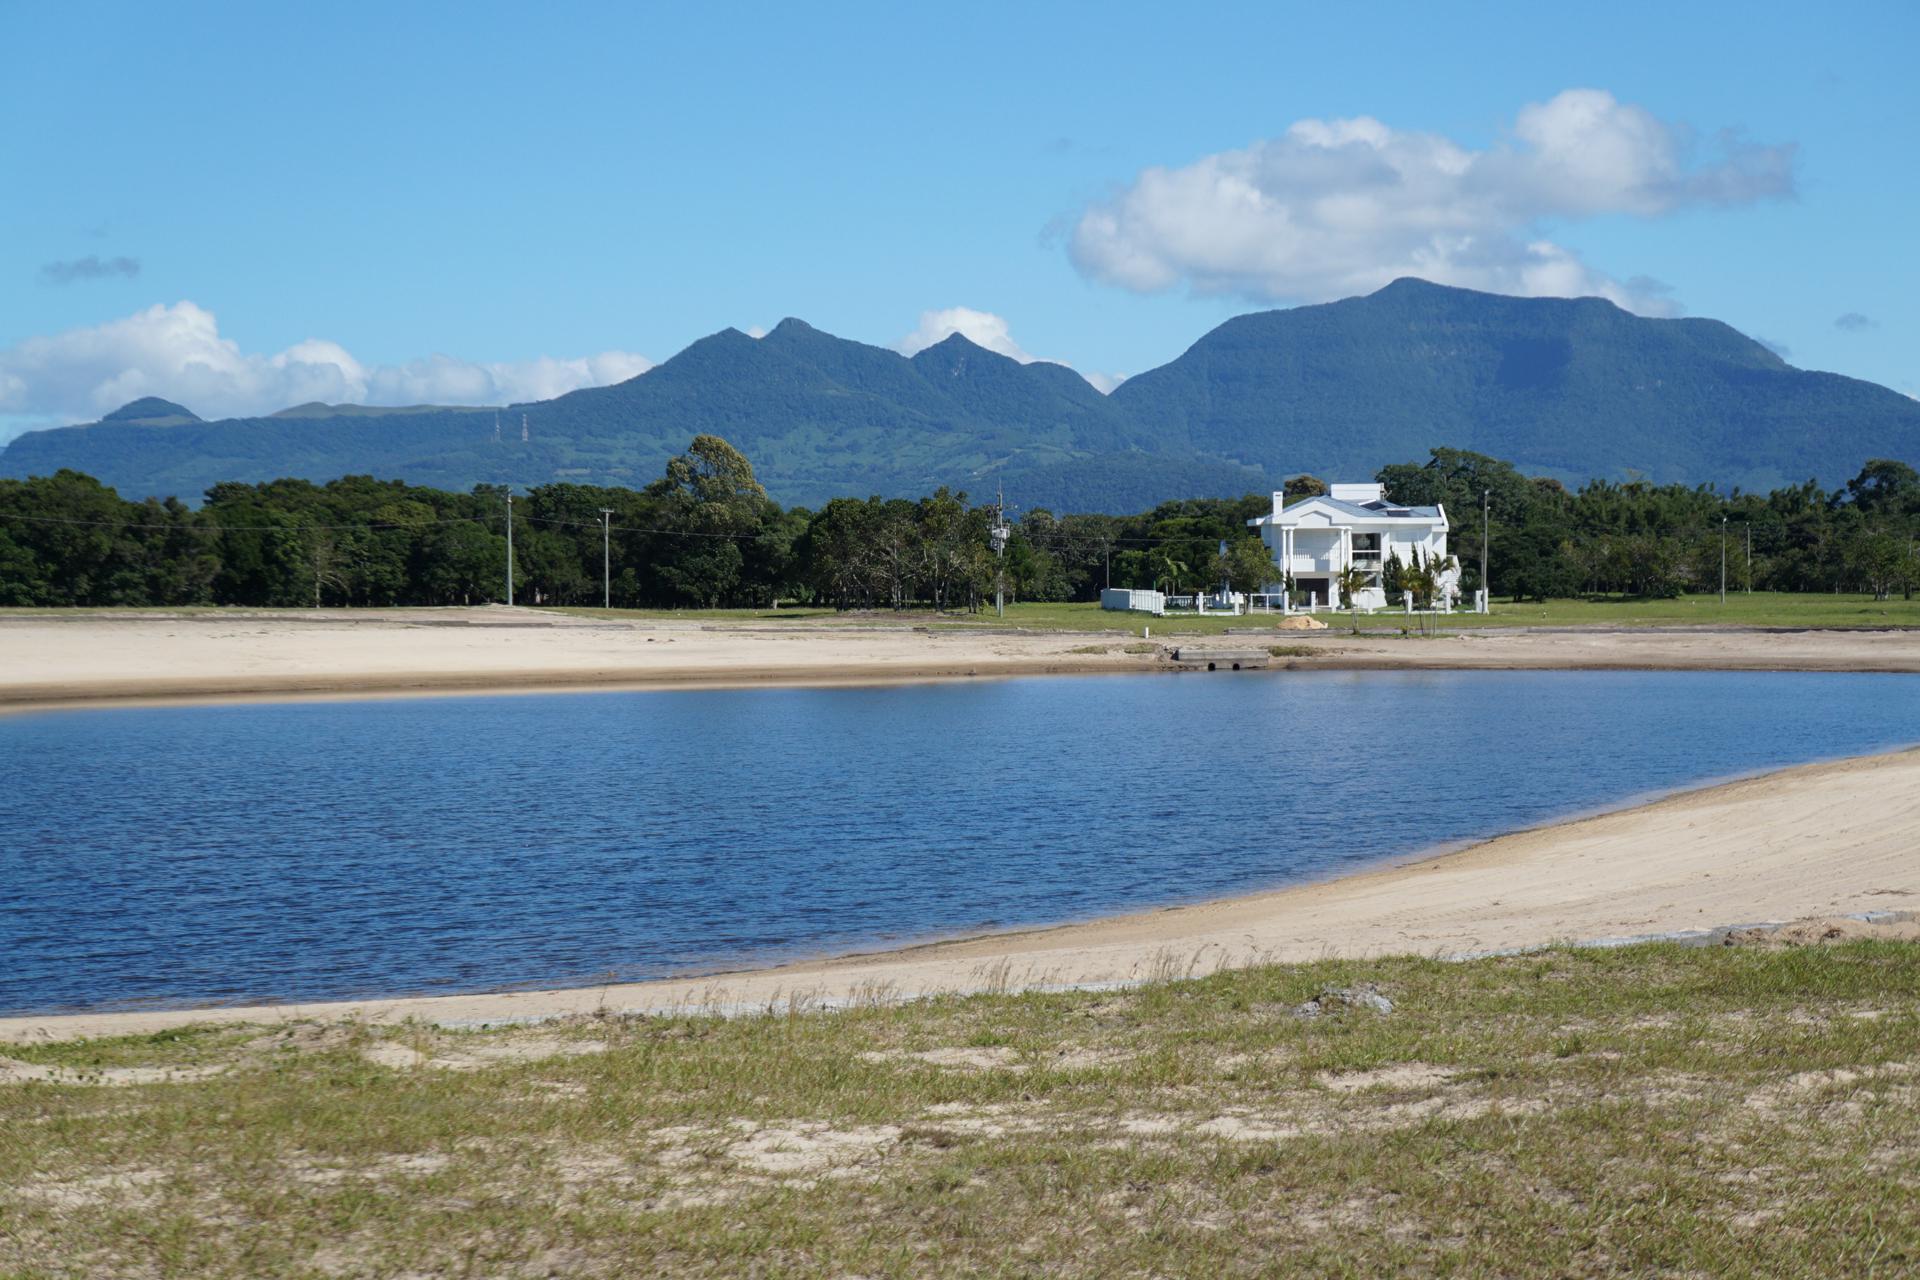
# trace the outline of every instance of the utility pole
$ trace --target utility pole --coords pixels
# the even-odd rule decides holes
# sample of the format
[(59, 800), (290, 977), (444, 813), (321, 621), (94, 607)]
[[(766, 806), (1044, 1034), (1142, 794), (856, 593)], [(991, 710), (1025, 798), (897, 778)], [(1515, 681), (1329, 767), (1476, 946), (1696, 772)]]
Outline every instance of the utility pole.
[(1722, 527), (1720, 580), (1720, 604), (1724, 607), (1726, 600), (1727, 539), (1727, 517), (1723, 512)]
[(603, 609), (610, 609), (610, 523), (611, 509), (600, 509), (603, 516)]
[(998, 491), (990, 533), (990, 542), (996, 557), (995, 592), (996, 615), (1004, 619), (1004, 554), (1010, 535), (1010, 529), (1004, 519), (1004, 489)]
[(1752, 594), (1752, 550), (1751, 521), (1745, 524), (1746, 561), (1745, 594)]
[(511, 607), (514, 603), (514, 569), (512, 507), (512, 494), (509, 486), (506, 496), (507, 524), (507, 605)]
[(1489, 558), (1488, 552), (1490, 535), (1490, 488), (1483, 488), (1483, 532), (1480, 569), (1482, 582), (1483, 610), (1489, 616), (1491, 611), (1491, 593), (1488, 568)]

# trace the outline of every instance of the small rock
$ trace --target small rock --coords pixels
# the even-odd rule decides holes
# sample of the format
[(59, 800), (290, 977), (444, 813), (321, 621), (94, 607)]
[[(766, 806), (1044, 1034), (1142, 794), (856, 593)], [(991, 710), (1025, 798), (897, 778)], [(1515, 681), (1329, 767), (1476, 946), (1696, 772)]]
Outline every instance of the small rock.
[(1327, 988), (1310, 1000), (1294, 1008), (1294, 1017), (1314, 1018), (1343, 1009), (1370, 1009), (1381, 1014), (1389, 1014), (1395, 1009), (1391, 1001), (1371, 986)]

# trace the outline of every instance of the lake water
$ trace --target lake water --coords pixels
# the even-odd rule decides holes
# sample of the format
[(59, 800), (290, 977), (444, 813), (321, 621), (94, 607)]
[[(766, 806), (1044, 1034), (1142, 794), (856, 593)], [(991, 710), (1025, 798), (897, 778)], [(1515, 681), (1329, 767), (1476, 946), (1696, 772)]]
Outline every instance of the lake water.
[(1920, 740), (1920, 676), (1811, 674), (1490, 672), (1076, 677), (872, 688), (569, 694), (74, 711), (0, 717), (0, 1012), (449, 992), (665, 976), (980, 929), (1058, 921), (1275, 886), (1731, 775)]

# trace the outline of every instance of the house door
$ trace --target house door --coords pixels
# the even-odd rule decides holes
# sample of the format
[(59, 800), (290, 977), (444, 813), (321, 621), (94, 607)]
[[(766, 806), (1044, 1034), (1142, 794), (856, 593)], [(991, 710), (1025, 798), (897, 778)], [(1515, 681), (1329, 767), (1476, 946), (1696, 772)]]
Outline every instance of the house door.
[(1297, 583), (1302, 602), (1324, 607), (1330, 603), (1330, 579), (1322, 578), (1301, 578)]

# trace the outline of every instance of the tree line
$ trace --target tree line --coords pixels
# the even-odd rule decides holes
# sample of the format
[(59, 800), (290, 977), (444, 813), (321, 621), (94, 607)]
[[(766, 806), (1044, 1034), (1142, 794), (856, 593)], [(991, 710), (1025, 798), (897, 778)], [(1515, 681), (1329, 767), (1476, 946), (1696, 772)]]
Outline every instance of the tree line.
[[(991, 545), (999, 512), (945, 487), (923, 498), (836, 498), (817, 510), (781, 507), (767, 497), (747, 459), (720, 437), (700, 435), (644, 489), (553, 483), (515, 493), (483, 484), (464, 494), (355, 475), (323, 484), (294, 479), (214, 485), (197, 509), (173, 498), (132, 502), (78, 471), (0, 483), (0, 606), (357, 606), (477, 604), (505, 599), (510, 511), (516, 598), (520, 603), (597, 605), (606, 593), (616, 607), (709, 608), (808, 603), (838, 608), (979, 610), (999, 586), (1014, 601), (1094, 600), (1103, 586), (1258, 590), (1272, 582), (1271, 560), (1246, 521), (1271, 509), (1269, 496), (1172, 501), (1135, 515), (1058, 515), (1040, 508), (1017, 513), (1002, 556)], [(1723, 544), (1730, 590), (1866, 591), (1883, 598), (1920, 587), (1920, 474), (1904, 462), (1877, 459), (1833, 492), (1810, 482), (1760, 495), (1684, 486), (1595, 481), (1575, 490), (1486, 456), (1442, 447), (1423, 462), (1387, 466), (1377, 474), (1394, 502), (1446, 506), (1466, 592), (1478, 588), (1485, 503), (1489, 576), (1496, 595), (1530, 599), (1605, 594), (1660, 596), (1718, 589)], [(1310, 475), (1288, 481), (1289, 501), (1327, 491)], [(1407, 566), (1387, 586), (1418, 591), (1418, 566)]]

